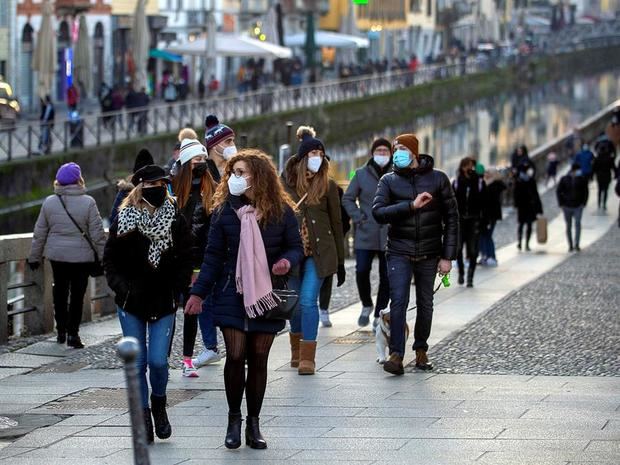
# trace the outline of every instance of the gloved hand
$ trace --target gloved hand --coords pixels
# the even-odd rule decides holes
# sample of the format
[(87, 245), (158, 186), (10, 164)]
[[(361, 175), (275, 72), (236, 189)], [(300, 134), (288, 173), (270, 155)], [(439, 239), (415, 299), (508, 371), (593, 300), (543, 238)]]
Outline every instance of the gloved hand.
[(37, 270), (40, 266), (40, 262), (37, 261), (33, 262), (27, 261), (28, 265), (32, 271), (33, 271)]
[(282, 276), (287, 274), (291, 268), (291, 264), (288, 260), (283, 258), (278, 261), (272, 266), (272, 270), (273, 274), (278, 276)]
[(203, 299), (196, 295), (191, 295), (188, 300), (184, 309), (184, 313), (188, 315), (199, 315), (202, 311)]
[(338, 266), (337, 277), (337, 287), (338, 287), (342, 286), (345, 282), (346, 278), (346, 273), (344, 265), (340, 265)]

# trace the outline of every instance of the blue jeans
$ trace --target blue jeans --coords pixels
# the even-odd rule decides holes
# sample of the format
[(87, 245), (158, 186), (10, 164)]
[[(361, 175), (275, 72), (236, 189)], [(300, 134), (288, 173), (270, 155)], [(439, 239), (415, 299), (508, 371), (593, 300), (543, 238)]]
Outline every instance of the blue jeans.
[(202, 311), (198, 316), (198, 321), (202, 337), (203, 344), (205, 348), (213, 349), (217, 349), (218, 345), (217, 335), (217, 331), (215, 326), (212, 312), (210, 308), (212, 304), (210, 296), (203, 303)]
[(300, 277), (296, 279), (292, 278), (288, 281), (291, 288), (299, 290), (299, 300), (290, 323), (292, 333), (302, 333), (302, 339), (306, 341), (315, 341), (318, 335), (319, 315), (318, 298), (323, 279), (318, 276), (315, 260), (310, 256), (304, 260), (300, 267)]
[(491, 258), (496, 260), (495, 247), (493, 239), (493, 234), (496, 223), (495, 221), (491, 221), (486, 227), (482, 226), (480, 233), (479, 245), (480, 251), (480, 255), (484, 258)]
[(388, 274), (390, 283), (390, 324), (391, 328), (390, 347), (389, 351), (403, 357), (405, 352), (405, 325), (410, 296), (410, 289), (412, 277), (414, 278), (416, 294), (417, 315), (415, 320), (413, 349), (419, 349), (428, 350), (427, 340), (430, 336), (433, 312), (433, 290), (435, 276), (437, 272), (438, 258), (432, 258), (415, 261), (407, 256), (387, 253)]
[[(583, 210), (583, 206), (578, 207), (562, 207), (564, 215), (566, 226), (566, 234), (570, 249), (574, 247), (579, 247), (580, 242), (581, 228), (581, 221)], [(573, 218), (575, 223), (575, 232), (574, 243), (573, 241), (572, 228), (572, 224)]]
[[(117, 312), (124, 336), (135, 337), (139, 342), (140, 352), (136, 360), (141, 390), (142, 403), (144, 408), (149, 407), (148, 386), (146, 376), (147, 364), (148, 366), (150, 383), (153, 395), (159, 397), (165, 396), (168, 380), (168, 353), (173, 333), (173, 326), (176, 314), (171, 314), (154, 321), (145, 321), (117, 307)], [(148, 348), (147, 345), (147, 330), (148, 332)]]

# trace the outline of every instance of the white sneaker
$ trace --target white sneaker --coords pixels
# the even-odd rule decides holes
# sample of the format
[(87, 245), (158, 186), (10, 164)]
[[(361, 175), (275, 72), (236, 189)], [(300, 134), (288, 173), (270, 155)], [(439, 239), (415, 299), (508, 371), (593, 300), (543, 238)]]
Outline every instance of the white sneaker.
[(320, 309), (320, 321), (323, 327), (332, 327), (332, 324), (329, 317), (329, 311)]
[(363, 327), (367, 326), (369, 324), (370, 320), (370, 315), (373, 311), (373, 306), (368, 306), (370, 307), (363, 307), (361, 311), (361, 313), (358, 319), (358, 326)]
[(498, 266), (498, 262), (496, 260), (492, 258), (488, 258), (486, 264), (487, 266), (492, 267), (496, 267)]
[(222, 358), (221, 354), (210, 349), (205, 349), (194, 359), (192, 361), (194, 366), (197, 368), (203, 367), (203, 366), (219, 362)]

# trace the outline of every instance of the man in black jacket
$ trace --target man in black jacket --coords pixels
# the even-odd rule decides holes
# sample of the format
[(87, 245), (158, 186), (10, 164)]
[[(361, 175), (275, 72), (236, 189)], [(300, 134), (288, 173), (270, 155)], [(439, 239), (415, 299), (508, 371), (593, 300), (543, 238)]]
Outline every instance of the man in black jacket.
[[(561, 179), (556, 192), (559, 205), (563, 211), (566, 224), (566, 233), (569, 246), (569, 252), (576, 251), (580, 251), (579, 245), (581, 229), (581, 220), (583, 209), (587, 203), (588, 197), (588, 180), (580, 174), (580, 165), (574, 162), (571, 167), (571, 171)], [(572, 226), (572, 221), (574, 217), (575, 223), (575, 240), (573, 243)]]
[(391, 323), (390, 358), (384, 365), (384, 371), (401, 376), (404, 372), (403, 361), (405, 349), (405, 331), (407, 307), (409, 303), (411, 279), (415, 279), (417, 314), (414, 331), (414, 341), (413, 348), (416, 352), (416, 367), (425, 370), (432, 370), (432, 364), (428, 361), (427, 352), (433, 312), (433, 289), (435, 276), (439, 270), (443, 275), (451, 271), (451, 260), (455, 259), (457, 251), (459, 218), (456, 200), (446, 173), (433, 169), (434, 163), (432, 156), (418, 153), (418, 141), (414, 134), (405, 134), (397, 137), (392, 144), (394, 171), (381, 177), (373, 204), (373, 216), (379, 224), (388, 224), (387, 262), (390, 287), (390, 319)]

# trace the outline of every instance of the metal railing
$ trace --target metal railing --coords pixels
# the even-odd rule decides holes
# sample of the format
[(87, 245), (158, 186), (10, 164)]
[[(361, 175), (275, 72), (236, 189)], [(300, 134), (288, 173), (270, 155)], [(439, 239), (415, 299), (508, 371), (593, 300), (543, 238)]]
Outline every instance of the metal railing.
[[(54, 317), (52, 287), (53, 280), (51, 266), (46, 259), (44, 265), (33, 271), (26, 264), (32, 241), (32, 233), (0, 236), (0, 345), (7, 344), (10, 337), (26, 336), (49, 333), (54, 330)], [(108, 287), (104, 277), (89, 278), (89, 284), (85, 295), (82, 322), (91, 321), (94, 316), (102, 316), (115, 312), (112, 292)]]
[(295, 87), (274, 87), (237, 95), (214, 97), (204, 101), (197, 100), (177, 102), (172, 104), (160, 104), (139, 108), (99, 114), (86, 114), (77, 119), (63, 119), (47, 125), (35, 122), (21, 124), (0, 128), (0, 161), (8, 161), (40, 155), (111, 144), (132, 139), (174, 132), (184, 127), (202, 127), (206, 114), (213, 113), (227, 123), (268, 114), (300, 109), (387, 93), (436, 80), (471, 74), (488, 69), (492, 64), (478, 64), (471, 59), (461, 64), (424, 66), (415, 72), (407, 71), (390, 71), (380, 74), (325, 82)]

